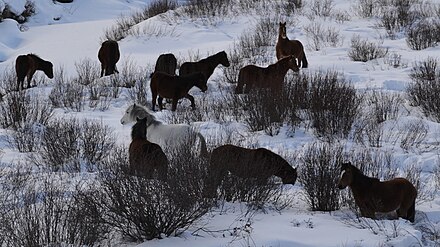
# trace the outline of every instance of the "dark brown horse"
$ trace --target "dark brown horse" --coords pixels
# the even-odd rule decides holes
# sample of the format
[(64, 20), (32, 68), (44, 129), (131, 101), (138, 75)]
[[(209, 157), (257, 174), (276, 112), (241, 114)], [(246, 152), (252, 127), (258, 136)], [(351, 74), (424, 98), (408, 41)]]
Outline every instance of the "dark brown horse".
[(338, 183), (338, 189), (345, 189), (348, 185), (351, 189), (356, 203), (360, 210), (363, 217), (375, 218), (375, 213), (380, 212), (384, 213), (389, 212), (396, 211), (398, 216), (408, 220), (414, 223), (415, 217), (415, 200), (417, 196), (417, 190), (406, 178), (395, 178), (391, 180), (382, 182), (379, 179), (366, 176), (357, 168), (349, 163), (343, 163), (341, 169), (343, 173)]
[(116, 67), (116, 63), (117, 63), (120, 57), (119, 47), (117, 42), (112, 40), (108, 40), (103, 42), (100, 49), (99, 50), (98, 54), (98, 58), (101, 64), (101, 77), (103, 76), (105, 71), (105, 76), (110, 75), (115, 73), (119, 73), (119, 72)]
[(270, 65), (265, 68), (259, 67), (255, 65), (248, 65), (240, 69), (239, 74), (238, 82), (235, 93), (243, 93), (243, 87), (246, 85), (244, 92), (247, 93), (253, 88), (269, 88), (277, 90), (281, 90), (284, 82), (284, 78), (289, 69), (297, 72), (298, 68), (292, 56), (288, 56), (283, 58), (274, 64)]
[(215, 68), (220, 64), (226, 67), (229, 67), (230, 65), (227, 55), (225, 51), (222, 51), (218, 53), (201, 60), (197, 62), (186, 62), (181, 65), (179, 71), (179, 75), (188, 75), (197, 72), (202, 72), (206, 79), (207, 81), (211, 75), (212, 75)]
[(172, 99), (172, 111), (176, 110), (178, 100), (182, 98), (188, 98), (191, 102), (191, 107), (195, 108), (194, 97), (187, 92), (194, 86), (198, 87), (204, 93), (207, 89), (207, 82), (205, 76), (200, 72), (184, 76), (170, 75), (166, 73), (160, 72), (155, 72), (152, 77), (150, 83), (150, 87), (152, 94), (152, 109), (154, 112), (156, 103), (156, 98), (158, 97), (159, 110), (163, 110), (162, 103), (163, 98)]
[(31, 88), (31, 81), (34, 74), (36, 70), (40, 70), (44, 72), (48, 78), (53, 79), (53, 64), (50, 62), (42, 59), (34, 54), (29, 54), (25, 55), (19, 55), (16, 59), (15, 67), (17, 76), (17, 90), (24, 89), (24, 80), (27, 75), (27, 88)]
[[(162, 180), (166, 180), (167, 176), (168, 161), (166, 156), (159, 145), (148, 141), (146, 138), (147, 122), (147, 118), (137, 119), (136, 124), (132, 128), (131, 136), (132, 140), (129, 147), (129, 165), (130, 165), (128, 170), (129, 174), (144, 177), (150, 179), (154, 178), (158, 178)], [(158, 173), (154, 176), (154, 172)]]
[(229, 172), (234, 175), (243, 178), (256, 178), (262, 183), (266, 182), (268, 178), (274, 175), (282, 179), (283, 184), (294, 184), (297, 178), (297, 171), (287, 161), (277, 154), (265, 148), (251, 149), (236, 146), (228, 144), (228, 145), (219, 146), (212, 151), (209, 168), (207, 186), (206, 185), (205, 195), (209, 197), (214, 197), (217, 188), (223, 179), (225, 175)]
[(304, 48), (301, 42), (297, 40), (289, 40), (286, 33), (286, 22), (282, 23), (280, 21), (279, 26), (279, 33), (278, 40), (276, 46), (276, 55), (278, 60), (279, 60), (286, 56), (292, 55), (297, 59), (297, 63), (298, 67), (301, 67), (301, 61), (302, 63), (302, 68), (307, 68), (308, 66), (308, 62), (306, 58), (306, 56), (304, 52)]
[[(176, 57), (172, 54), (170, 53), (166, 53), (168, 54), (161, 54), (158, 58), (156, 62), (155, 69), (153, 73), (158, 72), (163, 72), (172, 75), (176, 75), (177, 61)], [(151, 73), (150, 78), (154, 75), (152, 74)]]

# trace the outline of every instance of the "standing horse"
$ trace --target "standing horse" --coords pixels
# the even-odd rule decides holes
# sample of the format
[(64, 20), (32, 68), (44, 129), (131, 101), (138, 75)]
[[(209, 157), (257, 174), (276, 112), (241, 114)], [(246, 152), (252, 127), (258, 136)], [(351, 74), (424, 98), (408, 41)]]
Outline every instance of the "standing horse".
[(191, 107), (195, 109), (194, 97), (188, 93), (190, 89), (194, 86), (198, 87), (204, 93), (207, 89), (207, 82), (205, 77), (202, 73), (198, 72), (190, 75), (182, 76), (171, 75), (161, 72), (155, 72), (152, 77), (150, 83), (150, 87), (152, 94), (152, 109), (154, 112), (156, 103), (156, 99), (158, 96), (158, 101), (159, 109), (163, 110), (162, 103), (163, 98), (172, 99), (172, 111), (176, 111), (178, 100), (182, 98), (188, 98), (191, 102)]
[(235, 93), (242, 93), (244, 85), (246, 85), (244, 92), (247, 93), (254, 87), (259, 88), (269, 88), (277, 90), (281, 90), (284, 82), (284, 78), (289, 69), (297, 72), (298, 68), (294, 60), (293, 56), (288, 56), (283, 58), (274, 64), (267, 66), (269, 67), (264, 68), (253, 65), (248, 65), (240, 69), (239, 74), (238, 82)]
[(129, 106), (120, 121), (123, 125), (137, 120), (135, 118), (146, 118), (146, 138), (150, 141), (159, 144), (165, 152), (171, 151), (175, 151), (183, 145), (190, 145), (195, 146), (198, 138), (200, 146), (200, 155), (207, 155), (206, 141), (202, 134), (196, 131), (188, 124), (165, 124), (157, 120), (153, 114), (147, 109), (135, 103), (135, 104)]
[(181, 65), (179, 71), (179, 75), (188, 75), (197, 72), (202, 72), (206, 79), (207, 81), (211, 75), (212, 75), (215, 68), (220, 64), (221, 64), (226, 67), (230, 67), (230, 63), (227, 57), (226, 51), (222, 51), (218, 53), (201, 60), (197, 62), (186, 62)]
[(297, 40), (289, 40), (286, 33), (286, 22), (282, 23), (280, 21), (279, 26), (279, 31), (278, 40), (276, 46), (276, 56), (278, 60), (279, 60), (286, 56), (293, 55), (298, 61), (297, 63), (298, 67), (301, 67), (301, 61), (302, 63), (302, 68), (307, 68), (308, 66), (308, 62), (306, 58), (306, 56), (304, 52), (304, 48), (301, 42)]
[(177, 61), (176, 57), (172, 54), (170, 53), (166, 53), (168, 54), (161, 54), (158, 58), (156, 62), (155, 68), (154, 72), (150, 75), (150, 79), (152, 77), (155, 72), (163, 72), (172, 75), (176, 75)]
[(205, 191), (205, 196), (214, 198), (217, 188), (223, 179), (225, 175), (229, 172), (234, 175), (243, 178), (256, 178), (262, 183), (266, 182), (270, 176), (274, 175), (282, 179), (283, 184), (294, 184), (297, 178), (297, 171), (287, 161), (277, 154), (265, 148), (249, 149), (228, 144), (228, 145), (219, 146), (212, 151), (208, 173), (208, 179)]
[(117, 42), (112, 40), (107, 40), (102, 43), (101, 47), (98, 52), (98, 58), (101, 64), (101, 78), (104, 74), (104, 70), (105, 72), (105, 76), (110, 75), (116, 73), (114, 72), (119, 73), (119, 72), (116, 67), (116, 63), (117, 63), (120, 57), (119, 47)]
[(349, 163), (342, 163), (342, 175), (338, 183), (338, 188), (343, 189), (348, 186), (351, 188), (356, 204), (359, 208), (363, 217), (375, 218), (375, 213), (380, 212), (385, 213), (397, 210), (397, 215), (412, 222), (415, 220), (415, 200), (417, 196), (417, 190), (406, 178), (395, 178), (391, 180), (382, 182), (379, 179), (366, 176), (357, 168)]
[(147, 132), (147, 118), (137, 119), (136, 124), (132, 128), (131, 135), (132, 141), (129, 147), (129, 174), (144, 177), (150, 179), (154, 178), (154, 171), (158, 172), (157, 177), (162, 180), (166, 180), (167, 176), (168, 159), (164, 153), (159, 145), (148, 141), (146, 138)]
[(32, 86), (30, 84), (33, 76), (36, 70), (40, 70), (44, 72), (48, 78), (53, 79), (53, 64), (50, 62), (42, 59), (34, 54), (29, 54), (25, 55), (19, 55), (16, 59), (15, 67), (17, 76), (17, 91), (23, 89), (24, 89), (24, 80), (27, 75), (27, 88), (30, 88)]

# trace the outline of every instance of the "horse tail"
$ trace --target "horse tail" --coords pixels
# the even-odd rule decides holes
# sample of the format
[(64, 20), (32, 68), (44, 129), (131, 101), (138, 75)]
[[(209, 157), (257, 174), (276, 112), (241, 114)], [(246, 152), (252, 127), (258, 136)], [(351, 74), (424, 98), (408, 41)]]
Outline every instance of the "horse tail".
[(302, 68), (307, 68), (308, 66), (308, 62), (305, 54), (303, 50), (302, 63)]
[(204, 157), (208, 157), (209, 154), (207, 150), (206, 140), (205, 139), (201, 133), (197, 133), (198, 138), (199, 136), (200, 142), (200, 156)]

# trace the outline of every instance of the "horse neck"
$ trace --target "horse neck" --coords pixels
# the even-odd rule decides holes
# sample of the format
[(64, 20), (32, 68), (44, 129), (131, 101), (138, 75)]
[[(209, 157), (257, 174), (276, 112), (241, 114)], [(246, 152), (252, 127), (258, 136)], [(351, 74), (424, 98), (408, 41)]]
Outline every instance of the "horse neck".
[(370, 189), (373, 183), (373, 182), (377, 180), (376, 178), (372, 178), (360, 173), (357, 172), (353, 174), (353, 181), (350, 187), (352, 190), (354, 194), (360, 193), (363, 194)]
[[(281, 73), (279, 74), (282, 75), (283, 75), (283, 78), (287, 72), (290, 68), (289, 63), (290, 58), (286, 58), (278, 62), (277, 67), (277, 69), (279, 69)], [(285, 60), (287, 61), (284, 61)]]
[(278, 38), (278, 42), (284, 42), (289, 41), (289, 37), (288, 39), (287, 34), (285, 38), (283, 38), (281, 33), (279, 33)]
[(45, 71), (46, 70), (48, 66), (48, 62), (33, 54), (30, 54), (30, 58), (31, 56), (32, 58), (35, 62), (36, 68), (37, 70), (41, 70)]
[(218, 53), (216, 54), (211, 56), (205, 59), (206, 62), (208, 66), (209, 72), (210, 73), (212, 73), (216, 67), (220, 64), (218, 57), (220, 56), (220, 53)]

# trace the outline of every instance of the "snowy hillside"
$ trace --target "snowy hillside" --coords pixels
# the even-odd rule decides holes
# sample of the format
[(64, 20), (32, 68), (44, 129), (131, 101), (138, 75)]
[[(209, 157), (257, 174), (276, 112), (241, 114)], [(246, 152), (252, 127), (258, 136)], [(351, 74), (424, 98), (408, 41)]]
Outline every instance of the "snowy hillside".
[[(100, 139), (101, 130), (90, 128), (95, 134), (71, 126), (86, 120), (108, 127), (114, 135), (114, 142), (127, 150), (131, 140), (131, 124), (121, 125), (120, 120), (129, 105), (140, 103), (151, 109), (150, 77), (159, 54), (173, 53), (180, 64), (187, 61), (196, 61), (224, 50), (231, 61), (231, 67), (218, 66), (208, 81), (208, 91), (203, 93), (195, 87), (189, 91), (195, 97), (196, 109), (192, 111), (188, 99), (182, 99), (173, 113), (169, 103), (166, 110), (154, 112), (157, 119), (169, 124), (182, 123), (190, 124), (204, 136), (210, 149), (228, 143), (249, 147), (264, 147), (280, 155), (297, 169), (299, 178), (294, 185), (274, 185), (273, 196), (259, 209), (252, 209), (244, 202), (226, 202), (224, 198), (193, 223), (182, 227), (178, 233), (146, 241), (121, 236), (124, 232), (109, 229), (105, 239), (98, 239), (105, 246), (204, 246), (305, 246), (438, 246), (440, 242), (440, 195), (438, 191), (440, 179), (440, 161), (438, 149), (440, 142), (440, 119), (415, 104), (407, 90), (414, 80), (415, 67), (431, 59), (439, 59), (440, 49), (438, 45), (418, 50), (409, 48), (406, 31), (409, 27), (395, 25), (393, 30), (385, 30), (383, 15), (396, 12), (398, 0), (377, 2), (370, 16), (362, 16), (360, 5), (379, 1), (360, 0), (356, 1), (324, 0), (303, 1), (301, 8), (293, 8), (293, 4), (301, 1), (226, 1), (230, 5), (221, 5), (218, 0), (206, 13), (191, 14), (183, 5), (187, 1), (178, 1), (178, 7), (130, 26), (123, 39), (118, 41), (121, 57), (117, 64), (120, 74), (99, 78), (100, 66), (97, 55), (101, 44), (117, 25), (151, 4), (152, 0), (75, 0), (67, 5), (48, 0), (39, 0), (35, 3), (35, 13), (24, 25), (8, 18), (0, 22), (0, 131), (1, 182), (0, 205), (0, 225), (11, 224), (17, 229), (32, 221), (36, 230), (44, 227), (25, 217), (25, 198), (11, 199), (14, 195), (5, 193), (15, 186), (22, 186), (31, 191), (42, 188), (47, 177), (61, 189), (64, 197), (73, 198), (75, 189), (88, 187), (98, 175), (99, 164), (87, 165), (84, 157), (73, 160), (65, 159), (66, 167), (49, 168), (49, 160), (40, 154), (48, 153), (49, 140), (42, 137), (41, 130), (68, 122), (52, 138), (54, 150), (67, 158), (62, 140)], [(228, 82), (231, 74), (236, 83), (237, 69), (250, 63), (265, 67), (276, 62), (275, 47), (278, 36), (278, 23), (287, 21), (287, 37), (303, 42), (309, 66), (296, 73), (288, 72), (286, 81), (293, 83), (319, 76), (335, 76), (335, 83), (348, 90), (334, 98), (324, 93), (331, 100), (354, 93), (360, 105), (346, 134), (342, 129), (330, 137), (319, 131), (307, 106), (295, 106), (295, 121), (286, 117), (264, 129), (254, 131), (247, 106), (233, 105), (246, 97), (233, 94), (236, 84)], [(340, 174), (339, 161), (351, 161), (356, 165), (368, 162), (367, 172), (383, 180), (395, 177), (407, 177), (418, 189), (415, 222), (383, 216), (376, 220), (359, 217), (349, 189), (342, 190), (336, 197), (336, 210), (312, 210), (305, 186), (305, 174), (310, 172), (308, 164), (316, 150), (328, 164), (328, 174), (334, 174), (334, 190)], [(26, 90), (22, 97), (29, 112), (26, 119), (18, 123), (6, 115), (16, 92), (10, 89), (15, 80), (14, 64), (18, 55), (33, 53), (53, 63), (54, 79), (48, 79), (41, 70), (34, 75), (34, 87)], [(440, 34), (440, 1), (409, 1), (412, 5), (413, 27), (422, 14), (432, 24), (432, 33)], [(364, 62), (350, 58), (355, 38), (377, 45), (377, 57)], [(12, 230), (7, 227), (0, 228), (0, 233), (14, 232), (16, 240), (0, 240), (0, 246), (23, 243), (29, 231)], [(248, 38), (259, 32), (270, 36), (258, 48), (246, 47)], [(2, 0), (0, 8), (7, 4), (17, 12), (23, 11), (26, 0)], [(42, 231), (40, 238), (52, 239), (55, 245), (68, 245), (65, 240)], [(35, 183), (26, 185), (26, 179), (13, 179), (21, 171), (28, 171), (27, 178)], [(42, 202), (48, 195), (38, 190), (36, 202)], [(87, 148), (72, 151), (76, 156), (87, 152)], [(87, 85), (81, 75), (91, 75), (92, 79)], [(332, 122), (325, 111), (322, 122)], [(111, 154), (104, 153), (98, 158), (105, 160)], [(435, 76), (439, 82), (440, 73), (437, 67)], [(371, 122), (378, 115), (382, 121)], [(20, 125), (29, 124), (31, 131)], [(76, 237), (87, 234), (78, 231)], [(342, 104), (346, 110), (353, 106)], [(41, 105), (48, 105), (45, 113)], [(31, 111), (38, 108), (41, 112)]]

